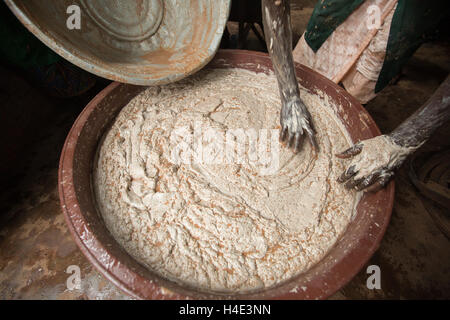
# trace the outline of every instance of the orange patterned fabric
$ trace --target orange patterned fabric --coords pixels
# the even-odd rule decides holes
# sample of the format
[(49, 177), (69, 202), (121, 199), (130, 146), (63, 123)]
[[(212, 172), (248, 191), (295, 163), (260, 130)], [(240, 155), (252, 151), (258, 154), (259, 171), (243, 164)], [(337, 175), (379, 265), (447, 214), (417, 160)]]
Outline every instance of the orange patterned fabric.
[(336, 83), (342, 82), (347, 91), (364, 103), (375, 97), (374, 89), (383, 64), (393, 14), (398, 0), (367, 0), (344, 21), (323, 44), (316, 53), (308, 46), (303, 35), (293, 51), (294, 60), (315, 70)]

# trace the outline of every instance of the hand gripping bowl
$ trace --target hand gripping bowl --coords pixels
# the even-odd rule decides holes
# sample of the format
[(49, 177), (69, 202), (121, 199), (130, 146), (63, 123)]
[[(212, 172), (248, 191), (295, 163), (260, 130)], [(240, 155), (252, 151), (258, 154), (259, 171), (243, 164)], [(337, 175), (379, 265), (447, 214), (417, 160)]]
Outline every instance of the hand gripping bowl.
[(231, 0), (193, 0), (187, 1), (169, 0), (4, 0), (21, 22), (38, 38), (54, 51), (72, 63), (96, 75), (116, 81), (141, 85), (153, 85), (173, 82), (191, 74), (207, 64), (213, 57), (219, 46), (230, 9)]
[[(91, 184), (91, 175), (95, 153), (100, 139), (108, 126), (122, 108), (145, 88), (116, 82), (108, 86), (91, 101), (77, 119), (68, 136), (61, 155), (59, 170), (59, 192), (62, 208), (71, 231), (80, 249), (98, 270), (121, 289), (136, 298), (148, 299), (321, 299), (330, 296), (347, 283), (363, 267), (379, 245), (389, 221), (393, 205), (394, 193), (394, 183), (390, 183), (387, 188), (374, 194), (365, 194), (359, 202), (356, 215), (343, 236), (324, 259), (308, 271), (276, 287), (252, 293), (228, 295), (214, 294), (189, 289), (161, 278), (142, 266), (123, 250), (110, 234), (95, 207)], [(324, 77), (304, 66), (297, 64), (296, 71), (300, 84), (310, 91), (320, 90), (326, 94), (336, 107), (334, 111), (342, 120), (354, 142), (381, 134), (366, 110), (343, 89)], [(273, 68), (268, 55), (254, 52), (234, 50), (224, 50), (219, 52), (207, 68), (223, 68), (228, 67), (241, 68), (257, 72), (268, 72)]]

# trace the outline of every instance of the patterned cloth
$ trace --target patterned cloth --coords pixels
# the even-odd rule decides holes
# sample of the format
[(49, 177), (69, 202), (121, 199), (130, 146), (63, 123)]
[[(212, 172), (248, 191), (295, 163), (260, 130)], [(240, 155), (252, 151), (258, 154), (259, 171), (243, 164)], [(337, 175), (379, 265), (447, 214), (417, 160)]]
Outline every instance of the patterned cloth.
[[(363, 1), (347, 0), (319, 0), (314, 10), (306, 31), (294, 49), (294, 59), (298, 62), (306, 65), (327, 77), (336, 83), (342, 83), (348, 92), (364, 103), (368, 102), (396, 76), (400, 73), (402, 67), (420, 45), (430, 39), (439, 24), (449, 12), (449, 1), (443, 0), (424, 1), (420, 0), (367, 0)], [(352, 8), (352, 13), (347, 9)]]

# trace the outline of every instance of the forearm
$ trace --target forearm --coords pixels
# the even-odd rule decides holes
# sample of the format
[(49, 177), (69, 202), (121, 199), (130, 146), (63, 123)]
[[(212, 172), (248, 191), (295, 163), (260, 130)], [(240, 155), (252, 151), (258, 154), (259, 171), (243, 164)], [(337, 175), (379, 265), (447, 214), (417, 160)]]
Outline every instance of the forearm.
[(393, 140), (394, 142), (403, 147), (412, 148), (418, 148), (432, 135), (434, 131), (446, 122), (450, 120), (450, 75), (446, 79), (428, 101), (419, 109), (407, 119), (389, 135)]
[(300, 95), (294, 67), (294, 63), (292, 53), (292, 35), (290, 19), (290, 9), (289, 0), (262, 0), (262, 9), (264, 29), (266, 41), (273, 65), (275, 74), (277, 78), (281, 96), (282, 102), (287, 103), (294, 99), (299, 98)]

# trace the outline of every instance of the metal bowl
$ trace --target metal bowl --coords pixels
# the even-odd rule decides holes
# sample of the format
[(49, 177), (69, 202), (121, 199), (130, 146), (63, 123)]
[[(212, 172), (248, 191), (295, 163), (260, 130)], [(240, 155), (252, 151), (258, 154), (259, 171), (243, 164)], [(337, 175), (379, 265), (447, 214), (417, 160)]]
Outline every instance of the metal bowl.
[[(79, 247), (96, 268), (120, 288), (134, 297), (144, 299), (267, 299), (271, 298), (286, 299), (318, 299), (330, 296), (351, 280), (366, 263), (379, 245), (389, 221), (393, 205), (394, 195), (394, 183), (390, 183), (387, 188), (374, 194), (365, 194), (359, 202), (355, 217), (342, 237), (326, 256), (316, 265), (306, 272), (276, 287), (252, 293), (228, 295), (214, 294), (193, 290), (161, 278), (142, 266), (120, 247), (108, 231), (94, 204), (94, 199), (91, 186), (91, 175), (95, 153), (100, 139), (108, 126), (122, 108), (145, 88), (116, 82), (108, 86), (91, 101), (77, 119), (68, 136), (61, 155), (59, 170), (59, 192), (62, 208), (71, 231)], [(342, 88), (307, 67), (297, 64), (296, 71), (300, 84), (311, 92), (321, 91), (325, 93), (333, 104), (334, 112), (340, 117), (354, 142), (380, 135), (380, 131), (366, 110)], [(258, 72), (270, 72), (272, 65), (268, 55), (249, 51), (225, 50), (219, 52), (207, 68), (240, 68)]]
[[(193, 73), (203, 67), (211, 60), (218, 49), (229, 12), (231, 0), (194, 0), (188, 1), (168, 0), (31, 0), (5, 0), (6, 4), (29, 30), (49, 47), (69, 61), (89, 72), (116, 81), (141, 85), (152, 85), (163, 84), (179, 80)], [(73, 24), (78, 7), (80, 11), (80, 28), (69, 29)]]

